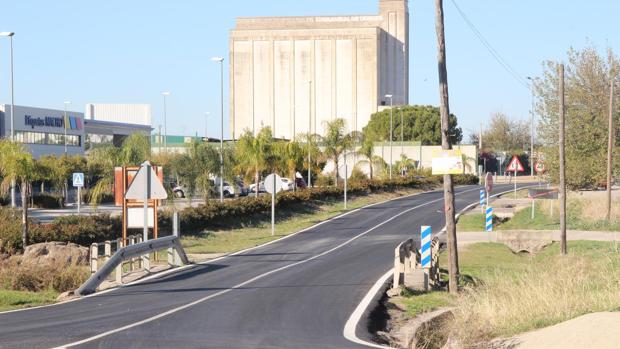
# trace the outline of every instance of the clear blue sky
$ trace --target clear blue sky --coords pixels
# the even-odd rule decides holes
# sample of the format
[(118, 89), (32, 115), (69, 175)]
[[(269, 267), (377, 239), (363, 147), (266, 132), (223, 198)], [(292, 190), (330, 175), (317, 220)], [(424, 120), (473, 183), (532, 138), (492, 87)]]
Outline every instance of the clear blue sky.
[[(163, 123), (161, 91), (169, 90), (173, 93), (168, 99), (168, 126), (170, 134), (204, 134), (204, 111), (211, 111), (210, 135), (215, 136), (219, 127), (219, 67), (209, 58), (216, 55), (228, 57), (228, 32), (237, 16), (320, 15), (341, 14), (372, 14), (377, 12), (378, 0), (323, 0), (301, 1), (279, 0), (175, 1), (141, 0), (131, 1), (109, 0), (96, 2), (79, 0), (55, 1), (3, 1), (0, 5), (2, 16), (0, 31), (14, 31), (16, 104), (62, 109), (64, 100), (71, 100), (75, 111), (83, 111), (84, 103), (150, 103), (153, 107), (153, 126)], [(522, 77), (540, 75), (542, 60), (561, 60), (570, 46), (581, 48), (590, 42), (602, 50), (609, 46), (619, 51), (620, 40), (617, 24), (620, 2), (609, 0), (574, 1), (544, 0), (499, 1), (495, 0), (455, 0), (484, 36)], [(492, 57), (467, 26), (450, 1), (445, 0), (447, 45), (451, 106), (466, 134), (476, 131), (481, 121), (486, 121), (491, 113), (501, 111), (517, 118), (527, 118), (531, 93), (511, 77)], [(411, 0), (410, 4), (411, 90), (410, 101), (414, 104), (438, 104), (438, 98), (434, 17), (434, 0)], [(0, 40), (0, 103), (8, 103), (8, 39)], [(225, 83), (225, 126), (228, 131), (228, 87)]]

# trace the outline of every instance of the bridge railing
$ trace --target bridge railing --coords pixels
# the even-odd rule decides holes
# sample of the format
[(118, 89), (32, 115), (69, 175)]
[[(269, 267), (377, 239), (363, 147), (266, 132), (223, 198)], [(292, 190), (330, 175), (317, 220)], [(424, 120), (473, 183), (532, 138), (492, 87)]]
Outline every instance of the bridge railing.
[[(421, 257), (420, 250), (421, 246), (420, 242), (413, 239), (406, 240), (399, 244), (395, 249), (394, 257), (393, 282), (393, 289), (398, 289), (401, 284), (413, 288), (423, 288), (428, 289), (428, 285), (432, 286), (436, 286), (440, 283), (439, 260), (439, 253), (441, 245), (438, 237), (433, 237), (431, 244), (431, 267), (428, 271), (421, 268)], [(420, 280), (419, 277), (425, 278)]]

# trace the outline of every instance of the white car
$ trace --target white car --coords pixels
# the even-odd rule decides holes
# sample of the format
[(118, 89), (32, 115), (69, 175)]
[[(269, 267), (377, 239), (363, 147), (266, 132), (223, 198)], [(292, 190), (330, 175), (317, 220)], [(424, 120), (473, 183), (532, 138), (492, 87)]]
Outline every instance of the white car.
[[(290, 191), (294, 189), (294, 182), (287, 178), (281, 178), (282, 182), (281, 187), (282, 187), (282, 191)], [(266, 192), (264, 181), (260, 181), (259, 184), (259, 192)], [(254, 183), (249, 185), (249, 193), (255, 193), (256, 184)]]

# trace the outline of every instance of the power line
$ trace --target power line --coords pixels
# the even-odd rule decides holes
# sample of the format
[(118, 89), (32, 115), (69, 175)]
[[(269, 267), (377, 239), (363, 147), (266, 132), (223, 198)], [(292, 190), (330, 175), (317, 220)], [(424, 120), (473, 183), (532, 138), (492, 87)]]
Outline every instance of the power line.
[(451, 0), (451, 1), (463, 19), (472, 31), (493, 57), (518, 83), (529, 89), (531, 87), (527, 82), (501, 55), (498, 51), (494, 49), (492, 45), (488, 42), (482, 34), (470, 20), (457, 4), (455, 0)]

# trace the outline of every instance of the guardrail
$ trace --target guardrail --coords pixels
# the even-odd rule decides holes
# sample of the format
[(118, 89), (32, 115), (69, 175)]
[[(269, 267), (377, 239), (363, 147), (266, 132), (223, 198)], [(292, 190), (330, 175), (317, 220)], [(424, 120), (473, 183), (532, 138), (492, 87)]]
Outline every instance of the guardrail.
[(420, 286), (415, 274), (424, 273), (424, 289), (429, 287), (426, 285), (438, 286), (440, 282), (439, 261), (439, 252), (441, 245), (438, 237), (434, 237), (431, 242), (431, 267), (426, 272), (421, 266), (420, 241), (409, 239), (399, 244), (395, 249), (393, 284), (393, 289), (397, 289), (400, 285), (404, 285), (416, 288)]
[(173, 267), (190, 263), (181, 244), (178, 229), (178, 214), (175, 213), (173, 221), (174, 235), (157, 239), (141, 242), (141, 237), (130, 236), (128, 239), (130, 244), (124, 247), (120, 238), (115, 241), (117, 249), (114, 255), (110, 256), (111, 252), (112, 242), (108, 241), (104, 242), (104, 264), (101, 268), (97, 268), (99, 255), (98, 248), (99, 244), (91, 244), (91, 272), (93, 273), (87, 281), (75, 291), (75, 294), (82, 296), (94, 293), (101, 283), (105, 281), (112, 272), (116, 270), (116, 280), (120, 285), (122, 282), (123, 262), (130, 261), (132, 270), (135, 263), (141, 264), (149, 272), (149, 254), (168, 249), (168, 264)]

